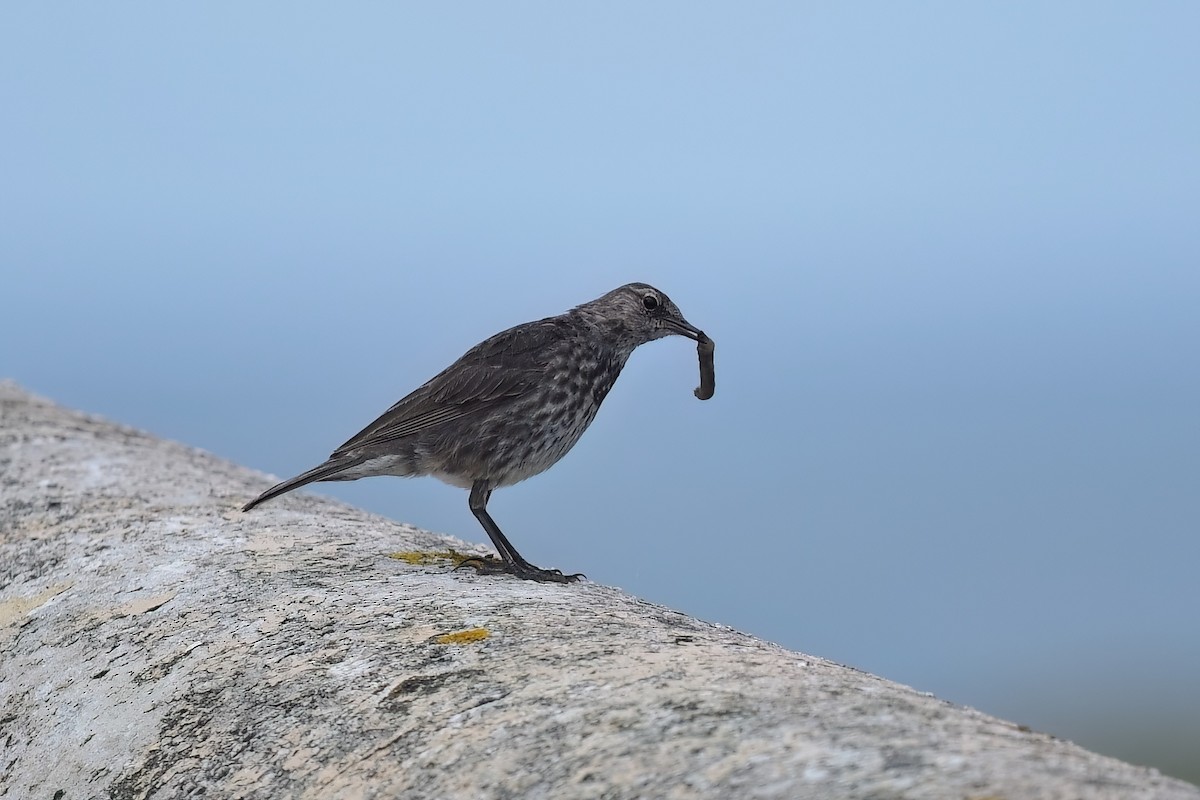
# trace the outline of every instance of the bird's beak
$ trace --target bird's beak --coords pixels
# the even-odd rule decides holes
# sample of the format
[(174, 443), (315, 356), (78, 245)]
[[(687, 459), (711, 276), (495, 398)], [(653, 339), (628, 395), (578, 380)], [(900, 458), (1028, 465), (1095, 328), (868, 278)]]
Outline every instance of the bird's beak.
[(672, 332), (689, 338), (698, 341), (705, 337), (704, 332), (682, 319), (673, 319), (669, 318), (664, 321), (667, 328)]

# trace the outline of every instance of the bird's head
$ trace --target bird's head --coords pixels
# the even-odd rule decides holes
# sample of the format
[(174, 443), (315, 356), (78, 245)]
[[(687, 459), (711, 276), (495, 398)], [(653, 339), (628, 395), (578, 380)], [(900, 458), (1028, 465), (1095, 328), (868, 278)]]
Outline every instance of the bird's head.
[(681, 335), (697, 341), (704, 335), (702, 331), (687, 321), (673, 301), (663, 292), (645, 283), (631, 283), (620, 287), (579, 308), (598, 325), (603, 327), (621, 340), (631, 350), (641, 344), (671, 335)]

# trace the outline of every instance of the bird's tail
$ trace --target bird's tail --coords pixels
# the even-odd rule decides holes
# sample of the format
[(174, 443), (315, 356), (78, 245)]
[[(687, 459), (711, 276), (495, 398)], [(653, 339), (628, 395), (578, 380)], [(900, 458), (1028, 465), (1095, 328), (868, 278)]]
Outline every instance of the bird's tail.
[(277, 484), (243, 506), (242, 511), (248, 511), (256, 506), (273, 498), (313, 482), (335, 479), (334, 476), (358, 463), (358, 459), (343, 459), (332, 459), (299, 475)]

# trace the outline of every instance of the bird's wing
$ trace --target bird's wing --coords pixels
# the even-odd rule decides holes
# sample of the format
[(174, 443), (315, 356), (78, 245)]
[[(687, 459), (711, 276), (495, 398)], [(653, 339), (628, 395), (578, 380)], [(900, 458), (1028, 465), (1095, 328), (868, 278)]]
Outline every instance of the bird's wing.
[(337, 458), (359, 448), (381, 444), (411, 436), (434, 426), (489, 411), (529, 392), (539, 384), (557, 344), (563, 341), (564, 331), (557, 317), (503, 331), (475, 346), (451, 366), (399, 401), (372, 423), (338, 448), (330, 457)]

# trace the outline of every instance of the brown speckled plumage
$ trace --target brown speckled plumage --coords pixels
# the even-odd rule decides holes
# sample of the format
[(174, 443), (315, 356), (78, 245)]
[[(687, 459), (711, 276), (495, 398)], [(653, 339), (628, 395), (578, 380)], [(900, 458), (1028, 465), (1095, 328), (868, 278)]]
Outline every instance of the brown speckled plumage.
[(472, 564), (482, 572), (506, 572), (528, 579), (566, 582), (579, 577), (540, 569), (526, 562), (505, 538), (485, 509), (493, 489), (511, 485), (549, 469), (574, 446), (593, 419), (634, 348), (674, 333), (698, 340), (705, 335), (685, 320), (668, 296), (644, 283), (630, 283), (560, 315), (519, 325), (497, 334), (468, 350), (460, 359), (400, 401), (338, 449), (322, 465), (271, 488), (245, 506), (244, 510), (311, 482), (349, 480), (379, 475), (410, 476), (431, 475), (448, 483), (471, 489), (470, 505), (500, 553), (501, 559), (478, 559)]

